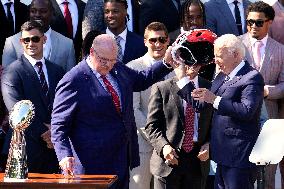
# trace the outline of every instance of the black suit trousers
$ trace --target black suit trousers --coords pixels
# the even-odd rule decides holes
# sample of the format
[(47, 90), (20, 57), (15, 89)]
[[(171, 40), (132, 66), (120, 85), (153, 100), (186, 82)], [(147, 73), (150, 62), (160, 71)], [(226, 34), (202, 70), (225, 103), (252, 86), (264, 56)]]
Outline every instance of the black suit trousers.
[(200, 189), (201, 187), (202, 179), (200, 161), (197, 157), (200, 147), (196, 145), (194, 145), (194, 147), (191, 152), (187, 153), (182, 149), (181, 150), (178, 154), (179, 158), (178, 159), (179, 164), (177, 166), (173, 166), (173, 169), (170, 174), (166, 177), (159, 177), (155, 176), (154, 179), (154, 188), (157, 189)]

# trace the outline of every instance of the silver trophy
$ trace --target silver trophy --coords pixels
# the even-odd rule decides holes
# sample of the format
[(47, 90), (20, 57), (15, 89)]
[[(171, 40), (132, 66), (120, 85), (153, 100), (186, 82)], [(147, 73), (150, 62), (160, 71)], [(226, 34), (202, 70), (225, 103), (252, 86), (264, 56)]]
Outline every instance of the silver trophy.
[(29, 126), (32, 121), (34, 117), (35, 112), (34, 110), (34, 106), (31, 101), (27, 100), (22, 100), (15, 104), (10, 112), (9, 117), (9, 123), (13, 131), (8, 157), (5, 173), (4, 180), (6, 182), (18, 182), (25, 181), (28, 177), (27, 157), (26, 152), (26, 143), (24, 134), (24, 130)]

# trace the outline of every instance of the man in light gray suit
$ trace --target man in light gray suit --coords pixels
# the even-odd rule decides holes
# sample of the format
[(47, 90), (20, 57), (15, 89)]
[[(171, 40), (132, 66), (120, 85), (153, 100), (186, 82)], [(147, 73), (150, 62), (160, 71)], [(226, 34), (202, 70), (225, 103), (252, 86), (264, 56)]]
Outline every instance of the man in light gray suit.
[[(247, 28), (249, 32), (240, 37), (247, 49), (246, 58), (250, 64), (254, 67), (259, 70), (264, 79), (265, 84), (264, 89), (264, 93), (265, 103), (269, 119), (284, 119), (279, 115), (280, 101), (284, 96), (284, 46), (268, 36), (268, 32), (271, 25), (274, 19), (275, 13), (272, 7), (264, 2), (260, 1), (252, 4), (248, 7), (247, 22), (248, 26)], [(277, 165), (269, 165), (266, 171), (266, 184), (265, 188), (271, 189), (275, 189), (275, 177), (276, 169)]]
[(206, 23), (206, 25), (208, 28), (219, 36), (223, 35), (224, 34), (233, 34), (237, 36), (247, 32), (246, 27), (245, 16), (245, 12), (247, 8), (247, 6), (251, 3), (247, 0), (236, 0), (235, 1), (237, 1), (238, 13), (240, 17), (241, 30), (240, 32), (237, 25), (237, 21), (235, 11), (236, 11), (235, 7), (234, 0), (211, 0), (210, 1), (205, 3)]
[[(130, 173), (130, 182), (129, 189), (150, 189), (150, 183), (152, 175), (150, 172), (150, 159), (153, 149), (153, 148), (149, 142), (145, 132), (146, 121), (148, 112), (148, 106), (151, 87), (146, 90), (141, 92), (133, 92), (133, 104), (136, 126), (137, 126), (140, 161), (140, 166), (133, 169)], [(133, 60), (126, 64), (130, 68), (141, 71), (149, 67), (156, 62), (160, 60), (164, 57), (169, 41), (168, 32), (164, 24), (157, 22), (153, 22), (148, 25), (145, 30), (144, 35), (144, 41), (145, 45), (148, 49), (148, 52), (144, 56), (137, 59)]]
[[(74, 46), (72, 40), (54, 31), (50, 28), (50, 24), (53, 12), (52, 6), (50, 0), (33, 0), (31, 3), (29, 12), (30, 16), (30, 20), (39, 20), (42, 22), (44, 29), (44, 34), (47, 38), (46, 42), (44, 45), (44, 57), (48, 60), (56, 64), (61, 66), (65, 72), (69, 70), (76, 64)], [(3, 50), (2, 63), (4, 68), (6, 67), (14, 61), (21, 57), (23, 53), (23, 48), (20, 43), (21, 34), (20, 32), (6, 39), (5, 45)], [(47, 11), (41, 11), (45, 9)]]

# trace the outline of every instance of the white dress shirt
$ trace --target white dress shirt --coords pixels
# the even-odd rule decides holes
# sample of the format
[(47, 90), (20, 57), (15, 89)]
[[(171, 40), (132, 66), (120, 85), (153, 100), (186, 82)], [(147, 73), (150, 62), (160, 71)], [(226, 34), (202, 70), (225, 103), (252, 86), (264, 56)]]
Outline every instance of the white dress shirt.
[[(125, 48), (127, 33), (127, 28), (125, 28), (125, 30), (121, 33), (117, 36), (119, 36), (123, 39), (120, 40), (120, 44), (122, 49), (122, 53), (124, 56)], [(106, 31), (106, 35), (107, 34), (113, 37), (114, 39), (115, 37), (115, 36), (107, 27)]]
[(68, 1), (68, 6), (71, 16), (72, 20), (73, 32), (73, 37), (74, 39), (77, 31), (78, 23), (78, 9), (77, 5), (74, 0), (56, 0), (58, 4), (63, 15), (64, 15), (64, 4), (62, 4), (66, 1)]
[[(242, 26), (242, 30), (244, 34), (245, 26), (245, 12), (243, 4), (243, 0), (238, 0), (239, 4), (238, 2), (238, 6), (240, 13)], [(236, 0), (226, 0), (229, 7), (235, 20), (236, 20), (235, 15), (235, 6), (233, 2)]]
[(261, 59), (260, 66), (262, 65), (265, 54), (265, 48), (267, 43), (268, 35), (268, 33), (263, 39), (259, 40), (258, 40), (254, 38), (253, 38), (249, 35), (251, 46), (252, 53), (253, 52), (255, 52), (256, 44), (255, 46), (256, 41), (261, 41), (263, 45), (262, 46), (260, 49)]
[(43, 57), (39, 60), (37, 60), (28, 55), (29, 54), (24, 53), (24, 55), (28, 60), (33, 67), (36, 72), (39, 79), (40, 81), (40, 75), (38, 74), (38, 70), (39, 71), (37, 66), (36, 65), (37, 62), (42, 62), (42, 69), (44, 73), (45, 79), (47, 83), (48, 87), (49, 85), (48, 78), (48, 74), (46, 66), (44, 57)]
[[(194, 82), (193, 83), (196, 89), (197, 88), (199, 87), (198, 81), (198, 77), (197, 75), (194, 79), (190, 80), (189, 77), (185, 77), (178, 81), (177, 82), (178, 87), (181, 89), (187, 84), (190, 82)], [(195, 112), (194, 123), (194, 130), (193, 141), (196, 142), (198, 141), (198, 120), (199, 114)], [(184, 99), (183, 102), (184, 114), (186, 111), (186, 105), (187, 103)]]
[(14, 0), (1, 0), (2, 5), (3, 5), (6, 16), (7, 18), (7, 5), (5, 5), (6, 3), (11, 2), (12, 2), (10, 9), (12, 14), (14, 26), (14, 32), (15, 30), (15, 17), (14, 4)]
[(128, 4), (127, 13), (129, 17), (129, 20), (127, 20), (127, 27), (129, 31), (133, 31), (133, 13), (132, 4), (131, 0), (127, 0), (127, 6)]

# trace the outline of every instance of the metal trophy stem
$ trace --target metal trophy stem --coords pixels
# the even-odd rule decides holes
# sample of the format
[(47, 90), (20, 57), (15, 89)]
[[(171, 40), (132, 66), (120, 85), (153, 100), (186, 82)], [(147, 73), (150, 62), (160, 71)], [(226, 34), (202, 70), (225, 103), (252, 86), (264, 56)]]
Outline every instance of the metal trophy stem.
[(5, 172), (4, 181), (7, 182), (20, 182), (25, 181), (28, 177), (27, 155), (26, 152), (26, 143), (25, 139), (24, 130), (29, 126), (33, 119), (34, 115), (34, 107), (31, 101), (23, 100), (16, 103), (10, 113), (9, 118), (9, 123), (11, 127), (14, 131), (11, 139), (10, 146), (7, 163)]

